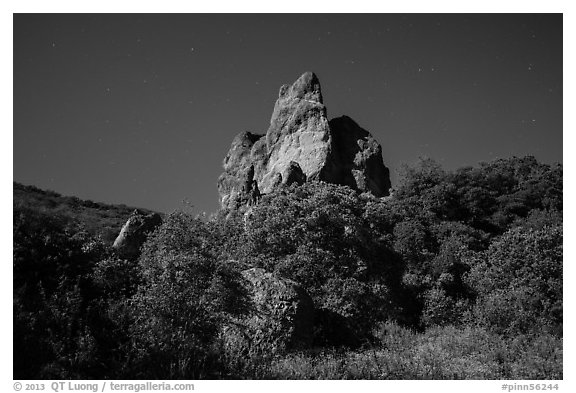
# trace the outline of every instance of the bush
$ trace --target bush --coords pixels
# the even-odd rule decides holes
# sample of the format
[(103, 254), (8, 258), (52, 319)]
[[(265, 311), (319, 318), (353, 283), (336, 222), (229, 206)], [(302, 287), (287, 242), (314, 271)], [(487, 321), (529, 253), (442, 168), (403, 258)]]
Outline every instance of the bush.
[[(367, 337), (373, 323), (398, 314), (398, 304), (391, 289), (400, 287), (401, 265), (390, 245), (372, 230), (364, 213), (366, 202), (348, 187), (314, 182), (282, 189), (264, 197), (259, 204), (251, 209), (247, 218), (246, 225), (244, 261), (299, 282), (312, 297), (317, 309), (338, 315), (345, 324), (341, 329), (354, 331), (358, 338)], [(319, 326), (318, 331), (326, 330)], [(320, 341), (326, 341), (325, 335)]]
[[(468, 301), (464, 299), (455, 299), (447, 295), (446, 291), (440, 287), (437, 287), (424, 292), (424, 306), (422, 320), (425, 326), (429, 327), (434, 326), (457, 325), (465, 321), (470, 305)], [(440, 279), (445, 278), (449, 274), (445, 274)], [(453, 280), (450, 276), (449, 280)]]
[(88, 235), (65, 217), (56, 216), (29, 208), (16, 207), (14, 211), (14, 362), (14, 377), (19, 378), (88, 378), (102, 375), (107, 367), (100, 360), (102, 355), (109, 347), (101, 337), (110, 335), (112, 331), (106, 324), (106, 317), (100, 314), (101, 295), (92, 280), (92, 271), (98, 260), (106, 255), (105, 248), (101, 241)]
[(477, 254), (471, 258), (472, 269), (466, 278), (479, 295), (475, 309), (476, 316), (479, 322), (500, 333), (509, 334), (525, 333), (548, 328), (561, 335), (562, 325), (562, 261), (563, 255), (562, 238), (562, 227), (558, 225), (537, 230), (521, 227), (510, 230), (492, 244), (486, 252)]
[(230, 264), (218, 262), (210, 253), (210, 233), (202, 222), (182, 213), (174, 213), (167, 218), (165, 222), (151, 237), (144, 247), (140, 263), (143, 274), (143, 282), (134, 297), (130, 300), (132, 324), (130, 329), (131, 343), (129, 358), (126, 374), (131, 378), (193, 379), (219, 376), (225, 369), (221, 355), (219, 337), (224, 324), (243, 311), (246, 297), (239, 274)]

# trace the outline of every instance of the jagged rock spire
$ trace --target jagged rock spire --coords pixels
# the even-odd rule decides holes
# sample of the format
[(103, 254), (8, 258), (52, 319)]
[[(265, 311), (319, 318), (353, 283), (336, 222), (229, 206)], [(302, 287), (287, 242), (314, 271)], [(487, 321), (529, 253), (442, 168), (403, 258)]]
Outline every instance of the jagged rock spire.
[(246, 195), (245, 174), (247, 170), (252, 170), (252, 190), (258, 190), (258, 194), (271, 192), (277, 187), (287, 182), (299, 182), (314, 180), (321, 180), (337, 184), (347, 185), (361, 192), (370, 192), (378, 197), (387, 196), (390, 185), (389, 173), (382, 160), (381, 147), (368, 131), (364, 130), (348, 117), (342, 117), (328, 121), (326, 108), (324, 104), (319, 79), (313, 72), (306, 72), (291, 85), (284, 85), (280, 88), (279, 95), (274, 107), (269, 128), (264, 136), (244, 131), (236, 137), (224, 161), (224, 172), (218, 180), (221, 206), (225, 208), (237, 208), (252, 199)]

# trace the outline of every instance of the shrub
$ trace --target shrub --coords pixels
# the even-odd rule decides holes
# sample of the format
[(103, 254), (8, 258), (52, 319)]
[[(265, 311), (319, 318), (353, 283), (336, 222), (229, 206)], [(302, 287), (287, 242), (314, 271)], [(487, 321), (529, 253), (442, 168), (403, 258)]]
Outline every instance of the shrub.
[(202, 222), (184, 213), (174, 213), (167, 218), (165, 222), (151, 237), (144, 247), (140, 262), (144, 281), (130, 302), (132, 310), (130, 361), (126, 372), (129, 377), (144, 378), (194, 379), (219, 376), (225, 366), (221, 357), (219, 335), (225, 323), (244, 310), (246, 295), (238, 272), (229, 264), (218, 262), (210, 253), (210, 233)]
[(100, 240), (91, 236), (64, 217), (51, 215), (31, 208), (14, 208), (14, 328), (14, 376), (18, 378), (85, 378), (100, 376), (106, 368), (100, 360), (100, 354), (108, 348), (99, 338), (101, 330), (106, 329), (104, 317), (100, 317), (100, 294), (92, 280), (92, 271), (97, 261), (106, 255), (105, 248)]
[(462, 327), (437, 327), (428, 329), (425, 333), (418, 333), (401, 327), (393, 323), (388, 322), (381, 325), (374, 334), (381, 340), (381, 345), (373, 348), (346, 352), (330, 351), (302, 353), (293, 354), (273, 360), (260, 368), (262, 378), (293, 379), (562, 379), (562, 340), (547, 334), (534, 337), (524, 336), (513, 338), (505, 338), (480, 328)]
[[(371, 229), (364, 212), (366, 202), (348, 187), (315, 182), (302, 185), (282, 189), (264, 197), (259, 204), (251, 209), (246, 225), (245, 261), (299, 282), (312, 297), (318, 310), (327, 310), (323, 315), (337, 314), (340, 318), (333, 316), (328, 320), (345, 322), (341, 329), (354, 331), (358, 337), (366, 337), (375, 320), (381, 320), (398, 313), (398, 304), (391, 289), (399, 287), (402, 267), (390, 245)], [(318, 331), (327, 331), (318, 326)], [(327, 340), (325, 335), (320, 341)]]
[(500, 333), (511, 334), (539, 331), (543, 327), (552, 329), (561, 335), (562, 323), (562, 226), (557, 226), (536, 230), (519, 227), (506, 232), (501, 238), (491, 244), (488, 250), (471, 258), (472, 269), (466, 279), (479, 295), (475, 310), (477, 319), (482, 323)]

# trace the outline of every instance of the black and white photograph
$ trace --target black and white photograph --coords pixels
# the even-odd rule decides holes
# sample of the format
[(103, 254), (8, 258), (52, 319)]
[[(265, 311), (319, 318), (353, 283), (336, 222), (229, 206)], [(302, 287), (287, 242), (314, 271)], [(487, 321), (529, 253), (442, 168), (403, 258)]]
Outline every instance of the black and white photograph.
[(194, 391), (206, 380), (450, 380), (501, 381), (485, 391), (545, 390), (561, 391), (564, 378), (563, 309), (563, 13), (354, 13), (308, 12), (305, 6), (288, 13), (53, 13), (13, 12), (12, 278), (12, 345), (13, 389), (54, 391), (54, 385), (26, 385), (26, 381), (67, 381), (61, 392), (80, 391), (81, 381), (107, 381), (106, 390), (134, 390), (133, 380), (179, 384), (171, 390)]

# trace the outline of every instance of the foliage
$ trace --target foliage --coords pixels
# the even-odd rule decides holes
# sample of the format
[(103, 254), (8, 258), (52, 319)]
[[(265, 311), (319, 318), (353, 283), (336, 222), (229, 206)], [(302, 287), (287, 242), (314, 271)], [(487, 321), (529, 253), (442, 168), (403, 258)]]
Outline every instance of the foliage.
[(126, 372), (129, 377), (144, 378), (192, 379), (211, 377), (222, 367), (219, 363), (219, 335), (223, 326), (234, 316), (241, 314), (246, 307), (246, 295), (238, 272), (231, 265), (219, 262), (210, 253), (210, 243), (211, 235), (204, 223), (184, 213), (173, 213), (167, 217), (166, 221), (149, 239), (140, 259), (143, 281), (134, 297), (130, 299), (132, 324), (130, 328), (131, 343), (129, 364)]
[[(389, 243), (368, 230), (369, 224), (364, 214), (365, 201), (349, 188), (323, 183), (311, 182), (282, 189), (265, 197), (247, 213), (244, 248), (244, 261), (299, 282), (312, 297), (317, 309), (335, 314), (329, 323), (342, 323), (339, 329), (351, 331), (349, 338), (368, 338), (368, 333), (375, 322), (398, 313), (399, 305), (394, 297), (393, 289), (399, 289), (402, 267)], [(326, 337), (317, 337), (317, 340), (328, 341)], [(321, 325), (317, 327), (319, 332), (324, 330)]]
[(501, 333), (513, 334), (529, 332), (547, 327), (561, 334), (562, 326), (562, 253), (563, 238), (561, 225), (536, 230), (519, 227), (508, 231), (500, 238), (491, 244), (487, 251), (473, 256), (472, 267), (467, 279), (479, 295), (475, 309), (477, 316), (482, 323)]
[(73, 378), (105, 375), (109, 367), (101, 359), (122, 339), (120, 334), (114, 336), (115, 324), (104, 312), (106, 299), (92, 279), (92, 270), (101, 258), (106, 258), (105, 246), (97, 239), (70, 224), (64, 217), (55, 217), (39, 211), (19, 207), (14, 209), (14, 348), (15, 377), (20, 378), (40, 377), (45, 378)]
[[(501, 237), (509, 242), (507, 231), (514, 227), (531, 228), (558, 226), (561, 233), (562, 187), (562, 166), (540, 164), (532, 157), (512, 158), (482, 164), (475, 168), (463, 168), (451, 173), (445, 171), (433, 160), (423, 159), (413, 167), (406, 167), (392, 199), (387, 204), (388, 210), (380, 209), (388, 228), (392, 228), (394, 249), (401, 255), (407, 270), (404, 281), (417, 297), (422, 314), (421, 325), (458, 324), (469, 318), (477, 295), (482, 297), (475, 307), (476, 318), (488, 318), (488, 310), (480, 311), (480, 307), (487, 307), (503, 317), (515, 319), (514, 314), (507, 314), (502, 307), (521, 303), (504, 297), (515, 296), (519, 299), (529, 296), (536, 302), (541, 300), (534, 288), (529, 291), (523, 282), (519, 284), (517, 293), (491, 286), (487, 289), (474, 280), (464, 278), (490, 245), (493, 265), (497, 266), (500, 260), (510, 257), (506, 254), (494, 254)], [(559, 245), (553, 252), (556, 256), (556, 272), (561, 265), (561, 239)], [(541, 252), (547, 253), (552, 244), (541, 242), (535, 246)], [(501, 280), (507, 280), (512, 271), (503, 271), (494, 268)], [(470, 277), (480, 276), (485, 265), (478, 265)], [(549, 306), (556, 310), (561, 309), (556, 300), (551, 300), (557, 306)], [(487, 301), (493, 302), (493, 307), (488, 307)], [(546, 318), (553, 318), (549, 312)], [(515, 273), (525, 274), (524, 270)], [(537, 277), (544, 280), (549, 277)], [(481, 288), (489, 292), (484, 294)]]
[(414, 167), (405, 167), (405, 173), (395, 192), (396, 200), (394, 208), (400, 217), (413, 217), (427, 222), (431, 218), (447, 221), (458, 221), (494, 235), (503, 233), (515, 219), (527, 217), (531, 210), (538, 209), (562, 211), (562, 166), (541, 164), (532, 157), (501, 159), (488, 163), (483, 163), (477, 168), (470, 167), (462, 168), (452, 173), (444, 172), (437, 163), (429, 159), (420, 160)]
[[(514, 157), (448, 172), (430, 158), (405, 169), (391, 197), (381, 198), (358, 194), (347, 187), (313, 181), (281, 188), (265, 196), (256, 205), (232, 211), (220, 211), (208, 219), (177, 212), (167, 216), (162, 225), (149, 235), (138, 261), (123, 260), (111, 250), (110, 243), (133, 209), (101, 204), (14, 184), (13, 259), (14, 379), (236, 378), (387, 379), (562, 379), (563, 252), (562, 199), (562, 166), (541, 164), (531, 157)], [(222, 334), (254, 310), (241, 271), (255, 266), (298, 283), (314, 301), (314, 342), (299, 352), (244, 354), (227, 352)]]
[(513, 338), (505, 338), (482, 329), (469, 327), (459, 328), (450, 327), (432, 328), (419, 334), (391, 323), (384, 323), (376, 334), (380, 337), (380, 344), (376, 347), (355, 351), (325, 351), (318, 353), (297, 353), (276, 359), (268, 364), (261, 365), (259, 372), (263, 379), (536, 379), (562, 379), (562, 340), (547, 333), (536, 337), (520, 336)]
[[(42, 190), (32, 186), (27, 186), (14, 182), (13, 189), (14, 208), (32, 208), (54, 217), (58, 217), (82, 226), (89, 234), (100, 237), (106, 243), (112, 243), (120, 231), (127, 218), (136, 209), (122, 204), (114, 205), (80, 199), (73, 196), (63, 196), (55, 192)], [(148, 209), (139, 209), (143, 213), (152, 213)]]

